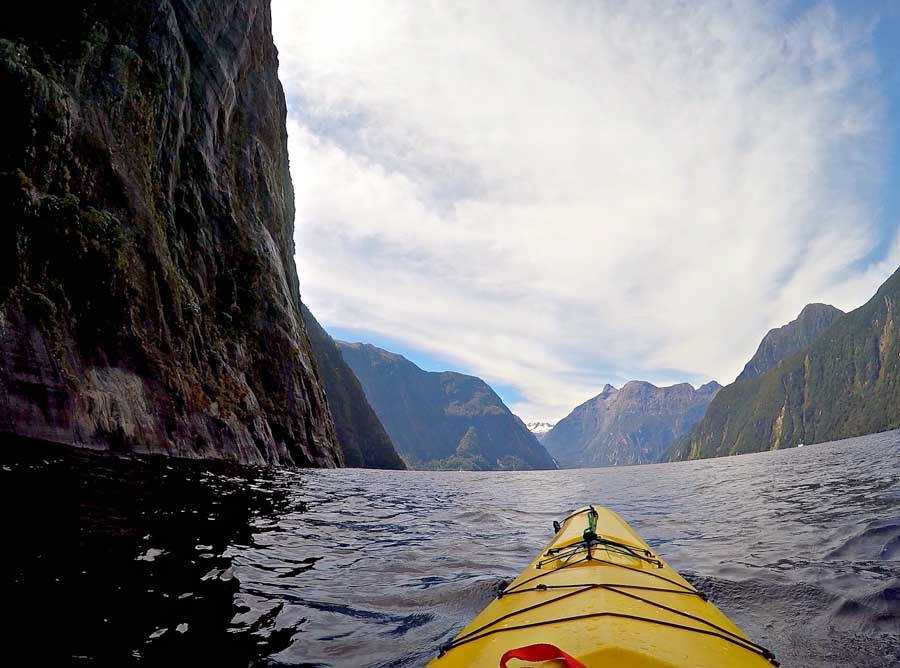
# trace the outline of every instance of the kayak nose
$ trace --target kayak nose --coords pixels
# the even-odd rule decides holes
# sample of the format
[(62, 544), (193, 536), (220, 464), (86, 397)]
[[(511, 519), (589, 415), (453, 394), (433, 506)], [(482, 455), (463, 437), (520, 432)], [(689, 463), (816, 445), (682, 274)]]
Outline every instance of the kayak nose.
[(768, 650), (749, 639), (701, 593), (675, 571), (615, 512), (599, 506), (587, 506), (554, 523), (554, 536), (550, 544), (480, 614), (441, 650), (440, 656), (429, 664), (430, 668), (494, 667), (505, 668), (596, 668), (615, 666), (622, 668), (760, 668), (779, 664)]

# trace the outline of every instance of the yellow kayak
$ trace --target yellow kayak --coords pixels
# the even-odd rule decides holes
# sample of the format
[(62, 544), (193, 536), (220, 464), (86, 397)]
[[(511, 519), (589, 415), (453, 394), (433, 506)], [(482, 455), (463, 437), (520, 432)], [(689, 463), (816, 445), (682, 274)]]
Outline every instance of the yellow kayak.
[(751, 641), (716, 607), (665, 562), (615, 512), (594, 505), (577, 511), (560, 523), (553, 523), (557, 533), (545, 550), (441, 651), (440, 656), (430, 663), (429, 668), (770, 668), (779, 665), (770, 651)]

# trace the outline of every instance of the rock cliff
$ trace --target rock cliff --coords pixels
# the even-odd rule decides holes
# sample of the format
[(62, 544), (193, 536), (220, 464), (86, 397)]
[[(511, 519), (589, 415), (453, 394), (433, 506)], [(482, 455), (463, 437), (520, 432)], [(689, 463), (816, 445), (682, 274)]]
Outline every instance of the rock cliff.
[(837, 318), (844, 312), (830, 305), (816, 303), (805, 306), (796, 319), (781, 327), (770, 330), (762, 340), (757, 351), (738, 376), (735, 381), (748, 380), (759, 376), (773, 368), (781, 361), (812, 343), (822, 332), (832, 325)]
[(293, 257), (293, 195), (288, 168), (284, 96), (278, 79), (268, 0), (88, 0), (75, 3), (26, 2), (5, 15), (0, 34), (0, 88), (6, 119), (0, 161), (0, 431), (81, 446), (255, 462), (323, 466), (340, 465), (341, 456), (300, 313), (300, 297)]
[(577, 407), (544, 436), (542, 442), (561, 467), (569, 468), (611, 466), (650, 463), (656, 462), (678, 437), (687, 432), (703, 415), (706, 408), (721, 387), (716, 381), (710, 382), (697, 389), (686, 383), (661, 388), (644, 381), (631, 381), (619, 389), (607, 384), (600, 394)]
[(344, 456), (345, 465), (351, 467), (391, 469), (406, 469), (405, 464), (396, 451), (394, 445), (368, 400), (360, 383), (345, 361), (333, 339), (319, 324), (307, 307), (303, 304), (302, 311), (315, 359), (326, 391), (329, 407), (335, 423), (338, 440)]
[(495, 392), (480, 378), (453, 372), (426, 372), (405, 358), (368, 344), (337, 342), (344, 358), (359, 379), (371, 404), (404, 459), (411, 468), (422, 469), (477, 470), (546, 469), (557, 468), (552, 458), (520, 419), (512, 413)]

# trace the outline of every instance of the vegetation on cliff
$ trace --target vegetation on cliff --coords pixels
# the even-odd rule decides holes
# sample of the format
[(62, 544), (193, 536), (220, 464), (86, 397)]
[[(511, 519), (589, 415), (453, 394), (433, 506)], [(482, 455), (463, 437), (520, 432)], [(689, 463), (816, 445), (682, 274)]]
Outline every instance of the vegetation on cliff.
[(76, 445), (257, 462), (334, 465), (342, 460), (299, 312), (299, 291), (293, 259), (293, 195), (287, 163), (286, 109), (279, 81), (268, 0), (142, 0), (128, 3), (93, 0), (47, 7), (45, 3), (24, 4), (6, 15), (0, 33), (0, 88), (7, 117), (0, 166), (0, 431)]
[(838, 318), (843, 315), (843, 311), (829, 305), (816, 303), (805, 306), (796, 319), (781, 327), (770, 330), (762, 340), (756, 352), (736, 379), (737, 381), (748, 380), (759, 376), (776, 366), (779, 362), (809, 345)]
[(694, 459), (783, 448), (856, 436), (900, 427), (900, 337), (897, 332), (900, 321), (900, 273), (898, 269), (865, 305), (838, 318), (808, 346), (783, 360), (763, 375), (726, 386), (710, 405), (704, 417), (690, 434), (678, 442), (666, 456), (671, 460)]
[(345, 361), (335, 342), (318, 322), (306, 306), (302, 304), (302, 312), (318, 369), (324, 385), (330, 411), (335, 423), (338, 440), (343, 453), (345, 465), (351, 467), (391, 469), (406, 469), (405, 464), (396, 451), (394, 445), (375, 412), (370, 405), (358, 380)]

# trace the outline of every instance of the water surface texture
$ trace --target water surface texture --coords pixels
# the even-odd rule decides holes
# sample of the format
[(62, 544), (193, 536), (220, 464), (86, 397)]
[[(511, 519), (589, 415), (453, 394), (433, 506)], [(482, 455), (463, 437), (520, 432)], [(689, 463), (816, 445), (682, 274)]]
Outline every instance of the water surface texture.
[(0, 479), (6, 517), (2, 576), (5, 656), (26, 656), (29, 665), (170, 664), (409, 668), (420, 667), (551, 539), (551, 522), (588, 501), (610, 506), (755, 640), (773, 650), (786, 668), (900, 666), (900, 431), (829, 444), (718, 460), (620, 468), (542, 472), (398, 472), (351, 470), (267, 471), (155, 458), (117, 458), (64, 449), (2, 444)]

